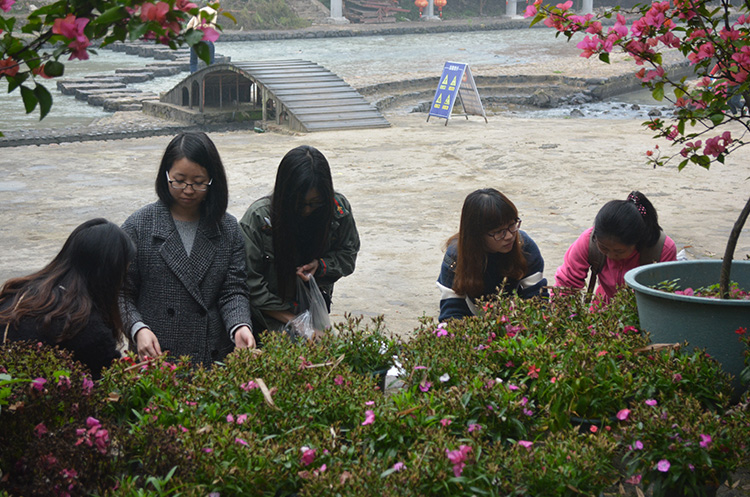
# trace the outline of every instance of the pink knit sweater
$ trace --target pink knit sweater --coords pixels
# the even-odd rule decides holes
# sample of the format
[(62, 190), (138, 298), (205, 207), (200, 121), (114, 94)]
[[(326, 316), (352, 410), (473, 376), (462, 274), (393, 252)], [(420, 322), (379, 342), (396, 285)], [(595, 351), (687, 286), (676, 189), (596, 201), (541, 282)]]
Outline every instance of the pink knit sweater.
[[(563, 265), (558, 268), (555, 274), (555, 286), (580, 289), (584, 287), (586, 278), (589, 272), (590, 267), (588, 259), (590, 234), (594, 228), (590, 228), (581, 234), (579, 238), (567, 250), (564, 257)], [(624, 274), (639, 265), (640, 253), (635, 251), (629, 258), (615, 261), (607, 258), (604, 266), (598, 276), (598, 285), (596, 293), (608, 300), (615, 294), (618, 288), (624, 286)], [(660, 262), (676, 260), (676, 244), (668, 235), (665, 240), (661, 256)]]

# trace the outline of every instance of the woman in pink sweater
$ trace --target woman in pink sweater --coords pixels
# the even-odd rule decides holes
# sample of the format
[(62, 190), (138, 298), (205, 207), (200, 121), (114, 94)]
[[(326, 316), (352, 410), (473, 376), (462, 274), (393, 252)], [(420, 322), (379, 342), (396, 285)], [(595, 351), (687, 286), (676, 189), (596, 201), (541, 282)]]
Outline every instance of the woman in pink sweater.
[(630, 269), (649, 263), (676, 260), (676, 247), (674, 241), (663, 233), (659, 225), (656, 210), (646, 196), (637, 191), (632, 191), (626, 200), (614, 200), (607, 203), (601, 208), (595, 219), (594, 227), (587, 230), (570, 246), (564, 257), (563, 265), (558, 268), (555, 275), (555, 287), (583, 289), (588, 272), (592, 270), (592, 278), (598, 277), (598, 287), (596, 293), (607, 302), (624, 284), (624, 274)]

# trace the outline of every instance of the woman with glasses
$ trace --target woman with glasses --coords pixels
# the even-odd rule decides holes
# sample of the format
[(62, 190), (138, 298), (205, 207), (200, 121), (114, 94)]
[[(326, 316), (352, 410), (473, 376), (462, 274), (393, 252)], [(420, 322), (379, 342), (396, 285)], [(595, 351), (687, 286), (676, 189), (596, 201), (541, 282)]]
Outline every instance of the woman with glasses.
[(128, 274), (131, 292), (124, 294), (123, 309), (124, 321), (140, 358), (154, 357), (168, 351), (173, 358), (186, 355), (195, 363), (208, 365), (223, 358), (236, 347), (255, 347), (247, 292), (243, 241), (236, 219), (226, 212), (228, 201), (228, 189), (224, 167), (216, 147), (206, 134), (201, 132), (188, 132), (176, 136), (166, 148), (156, 178), (157, 201), (138, 210), (125, 221), (123, 228), (136, 244), (137, 252)]
[(591, 272), (589, 291), (593, 291), (597, 277), (599, 285), (595, 293), (606, 302), (624, 285), (624, 274), (629, 270), (644, 264), (676, 260), (676, 246), (674, 241), (664, 234), (658, 222), (657, 212), (645, 195), (637, 191), (632, 191), (626, 200), (614, 200), (606, 203), (597, 213), (593, 227), (586, 230), (580, 236), (569, 248), (564, 257), (563, 265), (558, 268), (555, 275), (555, 286), (576, 290), (584, 288), (586, 277)]
[(124, 337), (118, 298), (126, 277), (127, 266), (135, 254), (135, 248), (127, 235), (116, 225), (102, 218), (97, 218), (85, 222), (73, 230), (57, 256), (45, 267), (36, 273), (6, 281), (0, 292), (0, 330), (3, 334), (2, 344), (8, 341), (25, 341), (40, 342), (71, 351), (74, 359), (83, 363), (90, 369), (93, 379), (100, 379), (102, 369), (121, 356), (118, 347)]
[(503, 294), (517, 293), (521, 298), (529, 298), (540, 295), (546, 296), (545, 286), (547, 282), (543, 275), (544, 261), (536, 244), (525, 232), (520, 230), (521, 222), (515, 205), (503, 194), (491, 187), (475, 191), (467, 196), (462, 209), (459, 232), (447, 240), (445, 254), (437, 284), (441, 294), (439, 320), (444, 321), (451, 318), (459, 318), (476, 315), (475, 300), (495, 294), (499, 291)]
[(296, 315), (296, 279), (306, 281), (313, 275), (324, 296), (329, 313), (334, 284), (337, 280), (354, 272), (360, 242), (350, 205), (344, 195), (334, 191), (330, 169), (327, 159), (320, 151), (310, 146), (300, 146), (289, 151), (282, 159), (278, 168), (273, 193), (252, 203), (240, 221), (245, 240), (251, 307), (262, 314), (264, 329), (279, 331)]

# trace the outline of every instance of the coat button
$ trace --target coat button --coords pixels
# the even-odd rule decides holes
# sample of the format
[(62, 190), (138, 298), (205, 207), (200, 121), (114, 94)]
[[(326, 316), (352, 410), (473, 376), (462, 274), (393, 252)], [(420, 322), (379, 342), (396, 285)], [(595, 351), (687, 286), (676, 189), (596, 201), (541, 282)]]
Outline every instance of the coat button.
[(175, 314), (175, 310), (171, 308), (168, 308), (167, 310), (167, 314), (170, 316), (174, 316)]
[(205, 317), (207, 313), (205, 309), (200, 309), (199, 312), (198, 312), (201, 317)]

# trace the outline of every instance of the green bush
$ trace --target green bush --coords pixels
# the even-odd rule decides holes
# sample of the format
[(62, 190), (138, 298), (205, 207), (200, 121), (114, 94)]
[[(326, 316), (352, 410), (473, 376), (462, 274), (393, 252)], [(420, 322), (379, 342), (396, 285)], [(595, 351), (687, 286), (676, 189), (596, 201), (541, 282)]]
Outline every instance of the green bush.
[[(749, 456), (745, 440), (750, 424), (750, 416), (744, 404), (729, 406), (728, 379), (705, 353), (650, 348), (648, 337), (638, 330), (633, 295), (625, 292), (604, 308), (591, 308), (574, 295), (541, 302), (499, 298), (481, 304), (481, 316), (445, 324), (426, 319), (406, 344), (388, 337), (381, 318), (370, 321), (348, 317), (334, 333), (314, 342), (292, 343), (279, 334), (265, 335), (263, 351), (240, 350), (210, 369), (191, 366), (186, 359), (164, 357), (137, 365), (130, 356), (112, 365), (96, 385), (84, 381), (85, 373), (65, 352), (36, 345), (11, 345), (0, 349), (0, 490), (12, 495), (210, 495), (349, 495), (353, 496), (424, 495), (597, 495), (615, 483), (640, 479), (658, 495), (674, 487), (700, 496), (705, 484), (721, 481)], [(393, 365), (396, 353), (403, 370), (403, 388), (384, 394), (375, 374)]]

